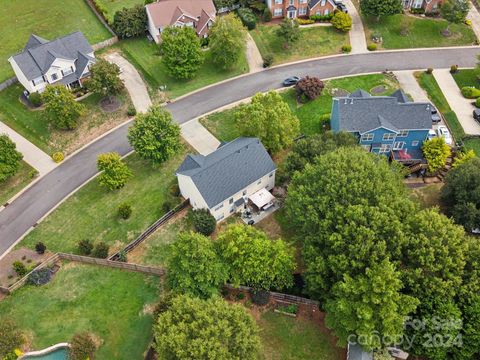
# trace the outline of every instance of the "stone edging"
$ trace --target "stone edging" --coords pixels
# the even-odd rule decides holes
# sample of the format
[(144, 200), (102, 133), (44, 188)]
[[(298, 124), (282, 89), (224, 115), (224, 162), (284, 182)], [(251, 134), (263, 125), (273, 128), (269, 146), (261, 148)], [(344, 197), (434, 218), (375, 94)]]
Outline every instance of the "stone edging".
[(50, 353), (61, 348), (70, 348), (70, 344), (65, 342), (63, 343), (59, 343), (51, 346), (42, 350), (28, 352), (19, 357), (18, 360), (21, 360), (30, 357), (34, 357), (42, 355), (45, 355)]

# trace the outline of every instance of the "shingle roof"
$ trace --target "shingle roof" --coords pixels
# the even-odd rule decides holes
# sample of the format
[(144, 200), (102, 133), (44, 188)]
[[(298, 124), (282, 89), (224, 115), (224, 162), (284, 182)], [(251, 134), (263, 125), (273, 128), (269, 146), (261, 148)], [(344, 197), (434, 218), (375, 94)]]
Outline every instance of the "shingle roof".
[(79, 53), (88, 54), (94, 51), (83, 34), (78, 31), (51, 41), (48, 41), (32, 34), (29, 39), (25, 48), (21, 53), (13, 56), (13, 58), (28, 80), (32, 80), (45, 74), (55, 59), (58, 58), (73, 60), (77, 59)]
[[(348, 97), (335, 98), (333, 106), (335, 107), (339, 117), (339, 131), (357, 132), (361, 134), (372, 130), (382, 126), (394, 131), (420, 129), (431, 129), (432, 125), (431, 114), (431, 105), (427, 103), (399, 102), (397, 97), (389, 96), (385, 96), (351, 97), (352, 95)], [(363, 92), (358, 90), (354, 94), (361, 94)]]
[(397, 101), (400, 103), (406, 103), (410, 102), (410, 100), (407, 96), (403, 90), (400, 89), (396, 91), (390, 96), (397, 98)]
[(184, 161), (177, 170), (177, 174), (184, 175), (190, 177), (209, 207), (217, 205), (261, 178), (276, 169), (276, 165), (258, 138), (250, 138), (240, 137), (220, 147), (215, 151), (207, 156), (197, 155), (188, 155)]

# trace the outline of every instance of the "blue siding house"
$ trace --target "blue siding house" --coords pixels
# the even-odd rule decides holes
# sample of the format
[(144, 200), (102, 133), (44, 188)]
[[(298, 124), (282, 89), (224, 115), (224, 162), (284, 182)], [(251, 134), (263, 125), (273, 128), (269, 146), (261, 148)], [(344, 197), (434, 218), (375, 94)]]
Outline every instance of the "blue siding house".
[(429, 130), (432, 129), (432, 106), (428, 103), (415, 103), (410, 101), (402, 90), (398, 90), (391, 96), (372, 96), (365, 91), (360, 89), (346, 97), (333, 98), (331, 121), (331, 129), (335, 132), (345, 131), (356, 135), (359, 140), (359, 144), (367, 150), (379, 154), (383, 154), (401, 162), (410, 163), (423, 161), (423, 156), (421, 148), (428, 135)]

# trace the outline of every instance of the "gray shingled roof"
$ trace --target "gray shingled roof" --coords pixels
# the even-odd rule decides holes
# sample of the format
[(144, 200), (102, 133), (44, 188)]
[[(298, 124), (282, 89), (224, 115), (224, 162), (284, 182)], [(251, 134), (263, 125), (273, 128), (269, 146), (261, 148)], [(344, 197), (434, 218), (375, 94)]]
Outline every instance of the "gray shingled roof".
[(400, 89), (396, 91), (390, 96), (397, 98), (397, 101), (400, 103), (406, 103), (411, 102), (407, 95), (405, 93), (402, 89)]
[(199, 155), (188, 155), (177, 170), (177, 174), (185, 175), (191, 178), (209, 207), (217, 205), (261, 178), (276, 169), (276, 165), (258, 138), (250, 138), (240, 137), (220, 147), (215, 151), (207, 156)]
[[(432, 125), (431, 114), (431, 105), (427, 103), (399, 102), (397, 97), (389, 96), (384, 96), (352, 97), (348, 97), (336, 98), (334, 104), (337, 108), (339, 117), (339, 131), (357, 132), (361, 134), (380, 127), (384, 127), (394, 131), (420, 129), (431, 129)], [(354, 94), (359, 95), (362, 91), (357, 90)]]
[(56, 58), (60, 58), (76, 60), (79, 52), (85, 55), (93, 52), (92, 48), (83, 34), (78, 31), (51, 41), (48, 41), (32, 34), (29, 39), (23, 51), (18, 54), (13, 56), (13, 58), (29, 81), (44, 75)]

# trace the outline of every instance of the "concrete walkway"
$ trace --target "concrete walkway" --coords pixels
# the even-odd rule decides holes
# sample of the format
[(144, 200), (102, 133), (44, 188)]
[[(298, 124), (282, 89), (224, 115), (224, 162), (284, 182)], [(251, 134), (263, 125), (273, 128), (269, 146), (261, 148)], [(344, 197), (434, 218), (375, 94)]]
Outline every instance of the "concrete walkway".
[(110, 62), (114, 63), (119, 66), (122, 72), (120, 75), (121, 78), (124, 82), (126, 88), (129, 93), (132, 100), (133, 104), (138, 112), (146, 112), (152, 104), (151, 100), (148, 93), (147, 89), (140, 75), (134, 66), (117, 53), (111, 53), (106, 56), (106, 59)]
[(263, 70), (263, 60), (259, 50), (255, 42), (249, 33), (247, 31), (247, 38), (246, 55), (249, 68), (249, 73), (252, 73), (257, 72)]
[(420, 86), (414, 76), (414, 71), (395, 71), (394, 73), (400, 85), (404, 92), (412, 96), (414, 102), (430, 102), (426, 93)]
[(205, 127), (201, 125), (197, 118), (181, 125), (181, 132), (184, 139), (202, 155), (207, 155), (216, 150), (220, 145), (220, 141), (213, 136)]
[(364, 53), (368, 52), (364, 29), (362, 21), (360, 16), (356, 8), (351, 0), (345, 0), (344, 3), (347, 8), (349, 14), (352, 18), (352, 28), (349, 33), (350, 41), (352, 48), (351, 54)]
[(466, 134), (475, 135), (480, 135), (480, 126), (473, 118), (472, 113), (475, 108), (472, 102), (474, 100), (467, 99), (462, 96), (460, 90), (450, 73), (449, 69), (442, 69), (438, 70), (434, 70), (433, 74), (447, 101), (451, 108), (456, 114)]
[(15, 142), (17, 150), (23, 154), (23, 160), (38, 171), (40, 176), (42, 176), (46, 174), (56, 167), (57, 164), (53, 161), (51, 157), (12, 129), (0, 121), (0, 134), (7, 134), (13, 142)]
[(480, 14), (476, 7), (471, 3), (470, 4), (470, 9), (468, 15), (467, 14), (467, 19), (471, 21), (471, 26), (478, 40), (479, 39), (480, 41)]

